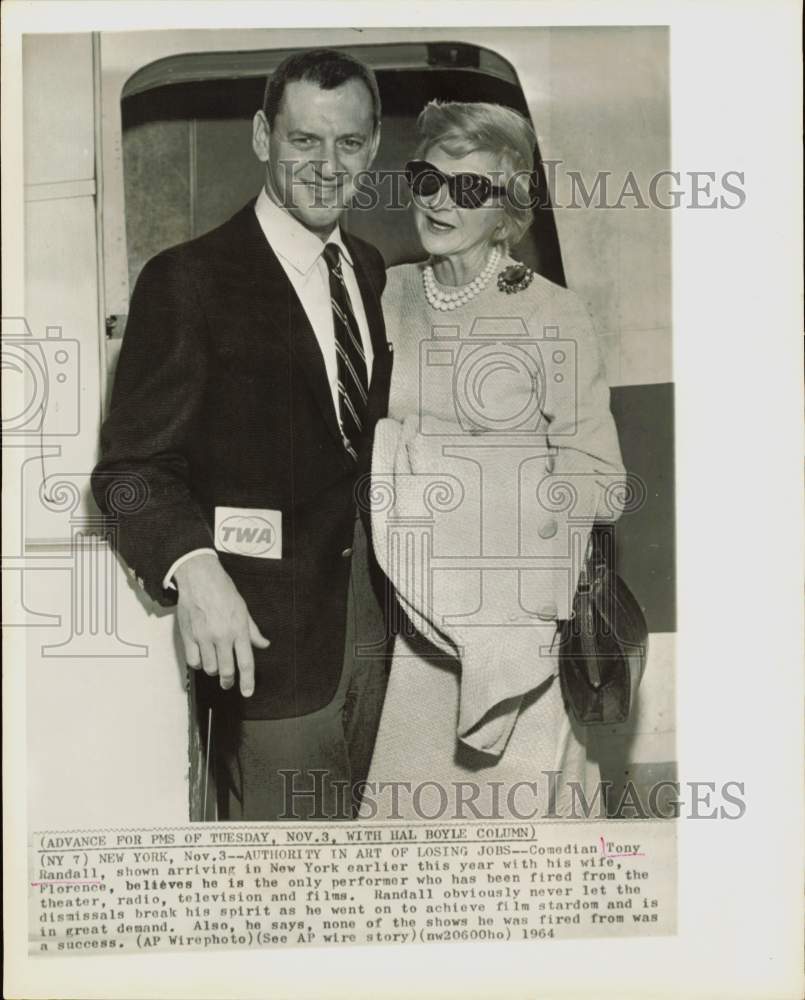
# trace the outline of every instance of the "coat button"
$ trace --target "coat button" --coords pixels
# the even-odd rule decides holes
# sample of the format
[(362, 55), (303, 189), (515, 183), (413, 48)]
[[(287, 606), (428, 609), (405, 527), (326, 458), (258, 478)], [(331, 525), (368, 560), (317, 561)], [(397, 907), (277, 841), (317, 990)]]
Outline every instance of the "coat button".
[(341, 553), (342, 558), (350, 558), (353, 553), (352, 547), (346, 547)]
[(548, 539), (553, 537), (557, 534), (558, 528), (557, 520), (550, 518), (545, 521), (538, 526), (538, 534), (541, 539)]

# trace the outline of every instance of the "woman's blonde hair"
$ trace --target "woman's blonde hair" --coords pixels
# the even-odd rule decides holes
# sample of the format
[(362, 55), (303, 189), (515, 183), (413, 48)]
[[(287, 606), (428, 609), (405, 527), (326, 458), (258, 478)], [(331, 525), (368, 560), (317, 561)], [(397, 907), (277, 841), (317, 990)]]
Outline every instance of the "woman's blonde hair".
[(523, 115), (502, 105), (478, 102), (441, 102), (434, 100), (426, 105), (416, 121), (420, 139), (416, 154), (417, 158), (426, 158), (428, 151), (436, 145), (450, 156), (458, 158), (475, 151), (491, 153), (498, 160), (506, 193), (504, 201), (505, 219), (505, 233), (497, 242), (515, 245), (523, 238), (533, 220), (531, 182), (533, 175), (536, 138), (533, 128)]

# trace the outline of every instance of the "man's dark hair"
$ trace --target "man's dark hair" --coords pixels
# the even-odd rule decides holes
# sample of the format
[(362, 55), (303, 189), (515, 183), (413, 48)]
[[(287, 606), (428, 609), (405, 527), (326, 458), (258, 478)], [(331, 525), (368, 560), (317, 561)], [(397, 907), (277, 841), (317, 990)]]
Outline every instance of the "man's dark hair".
[(381, 102), (375, 74), (370, 68), (348, 54), (331, 49), (315, 49), (293, 54), (282, 61), (267, 82), (264, 95), (263, 108), (269, 127), (273, 128), (287, 82), (306, 80), (326, 90), (334, 89), (352, 79), (358, 79), (366, 85), (372, 97), (375, 129), (380, 124)]

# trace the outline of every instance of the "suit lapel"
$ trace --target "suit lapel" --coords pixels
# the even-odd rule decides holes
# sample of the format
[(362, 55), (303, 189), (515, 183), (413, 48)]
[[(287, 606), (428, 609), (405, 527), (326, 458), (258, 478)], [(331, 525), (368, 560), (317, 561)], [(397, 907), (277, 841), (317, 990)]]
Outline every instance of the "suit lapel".
[(345, 233), (344, 238), (353, 257), (356, 277), (363, 301), (374, 357), (367, 409), (367, 430), (361, 443), (359, 459), (359, 469), (367, 469), (370, 461), (374, 424), (387, 414), (392, 357), (386, 337), (384, 321), (381, 304), (381, 288), (376, 273), (367, 267), (359, 244)]
[(359, 246), (348, 234), (344, 233), (344, 239), (351, 253), (355, 266), (355, 275), (361, 294), (373, 349), (375, 355), (381, 354), (387, 351), (388, 347), (385, 336), (385, 328), (380, 301), (380, 288), (377, 284), (376, 276), (366, 266)]
[[(253, 199), (241, 212), (243, 247), (253, 264), (252, 284), (261, 318), (286, 340), (295, 369), (299, 369), (306, 382), (332, 438), (341, 446), (342, 438), (320, 347), (300, 299), (264, 234), (255, 213)], [(391, 362), (380, 300), (381, 287), (377, 275), (367, 266), (359, 244), (348, 235), (343, 234), (353, 258), (356, 278), (362, 299), (374, 355), (367, 414), (370, 430), (376, 420), (386, 414)], [(371, 434), (366, 434), (362, 443), (363, 449), (371, 442)]]
[(266, 239), (255, 214), (252, 201), (248, 207), (247, 240), (255, 271), (254, 280), (258, 298), (261, 302), (261, 313), (278, 334), (286, 338), (290, 355), (295, 368), (301, 372), (312, 394), (333, 439), (341, 444), (341, 437), (321, 349), (301, 301), (275, 253)]

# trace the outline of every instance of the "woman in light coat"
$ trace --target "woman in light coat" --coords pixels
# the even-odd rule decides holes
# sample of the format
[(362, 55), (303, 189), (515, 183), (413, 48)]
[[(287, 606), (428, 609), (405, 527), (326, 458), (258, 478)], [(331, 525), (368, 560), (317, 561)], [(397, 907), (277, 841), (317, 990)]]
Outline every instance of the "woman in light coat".
[[(430, 103), (419, 116), (420, 147), (406, 169), (416, 228), (429, 260), (390, 269), (382, 305), (395, 359), (387, 419), (377, 425), (373, 458), (371, 499), (374, 549), (396, 590), (399, 623), (388, 690), (361, 815), (388, 818), (487, 818), (555, 815), (568, 805), (568, 782), (590, 785), (583, 736), (571, 723), (560, 693), (555, 642), (558, 622), (569, 617), (591, 524), (618, 516), (616, 498), (624, 473), (601, 355), (588, 313), (576, 295), (527, 269), (510, 254), (533, 220), (529, 198), (535, 138), (529, 122), (512, 110), (488, 103)], [(395, 807), (378, 789), (383, 782), (404, 783)]]

